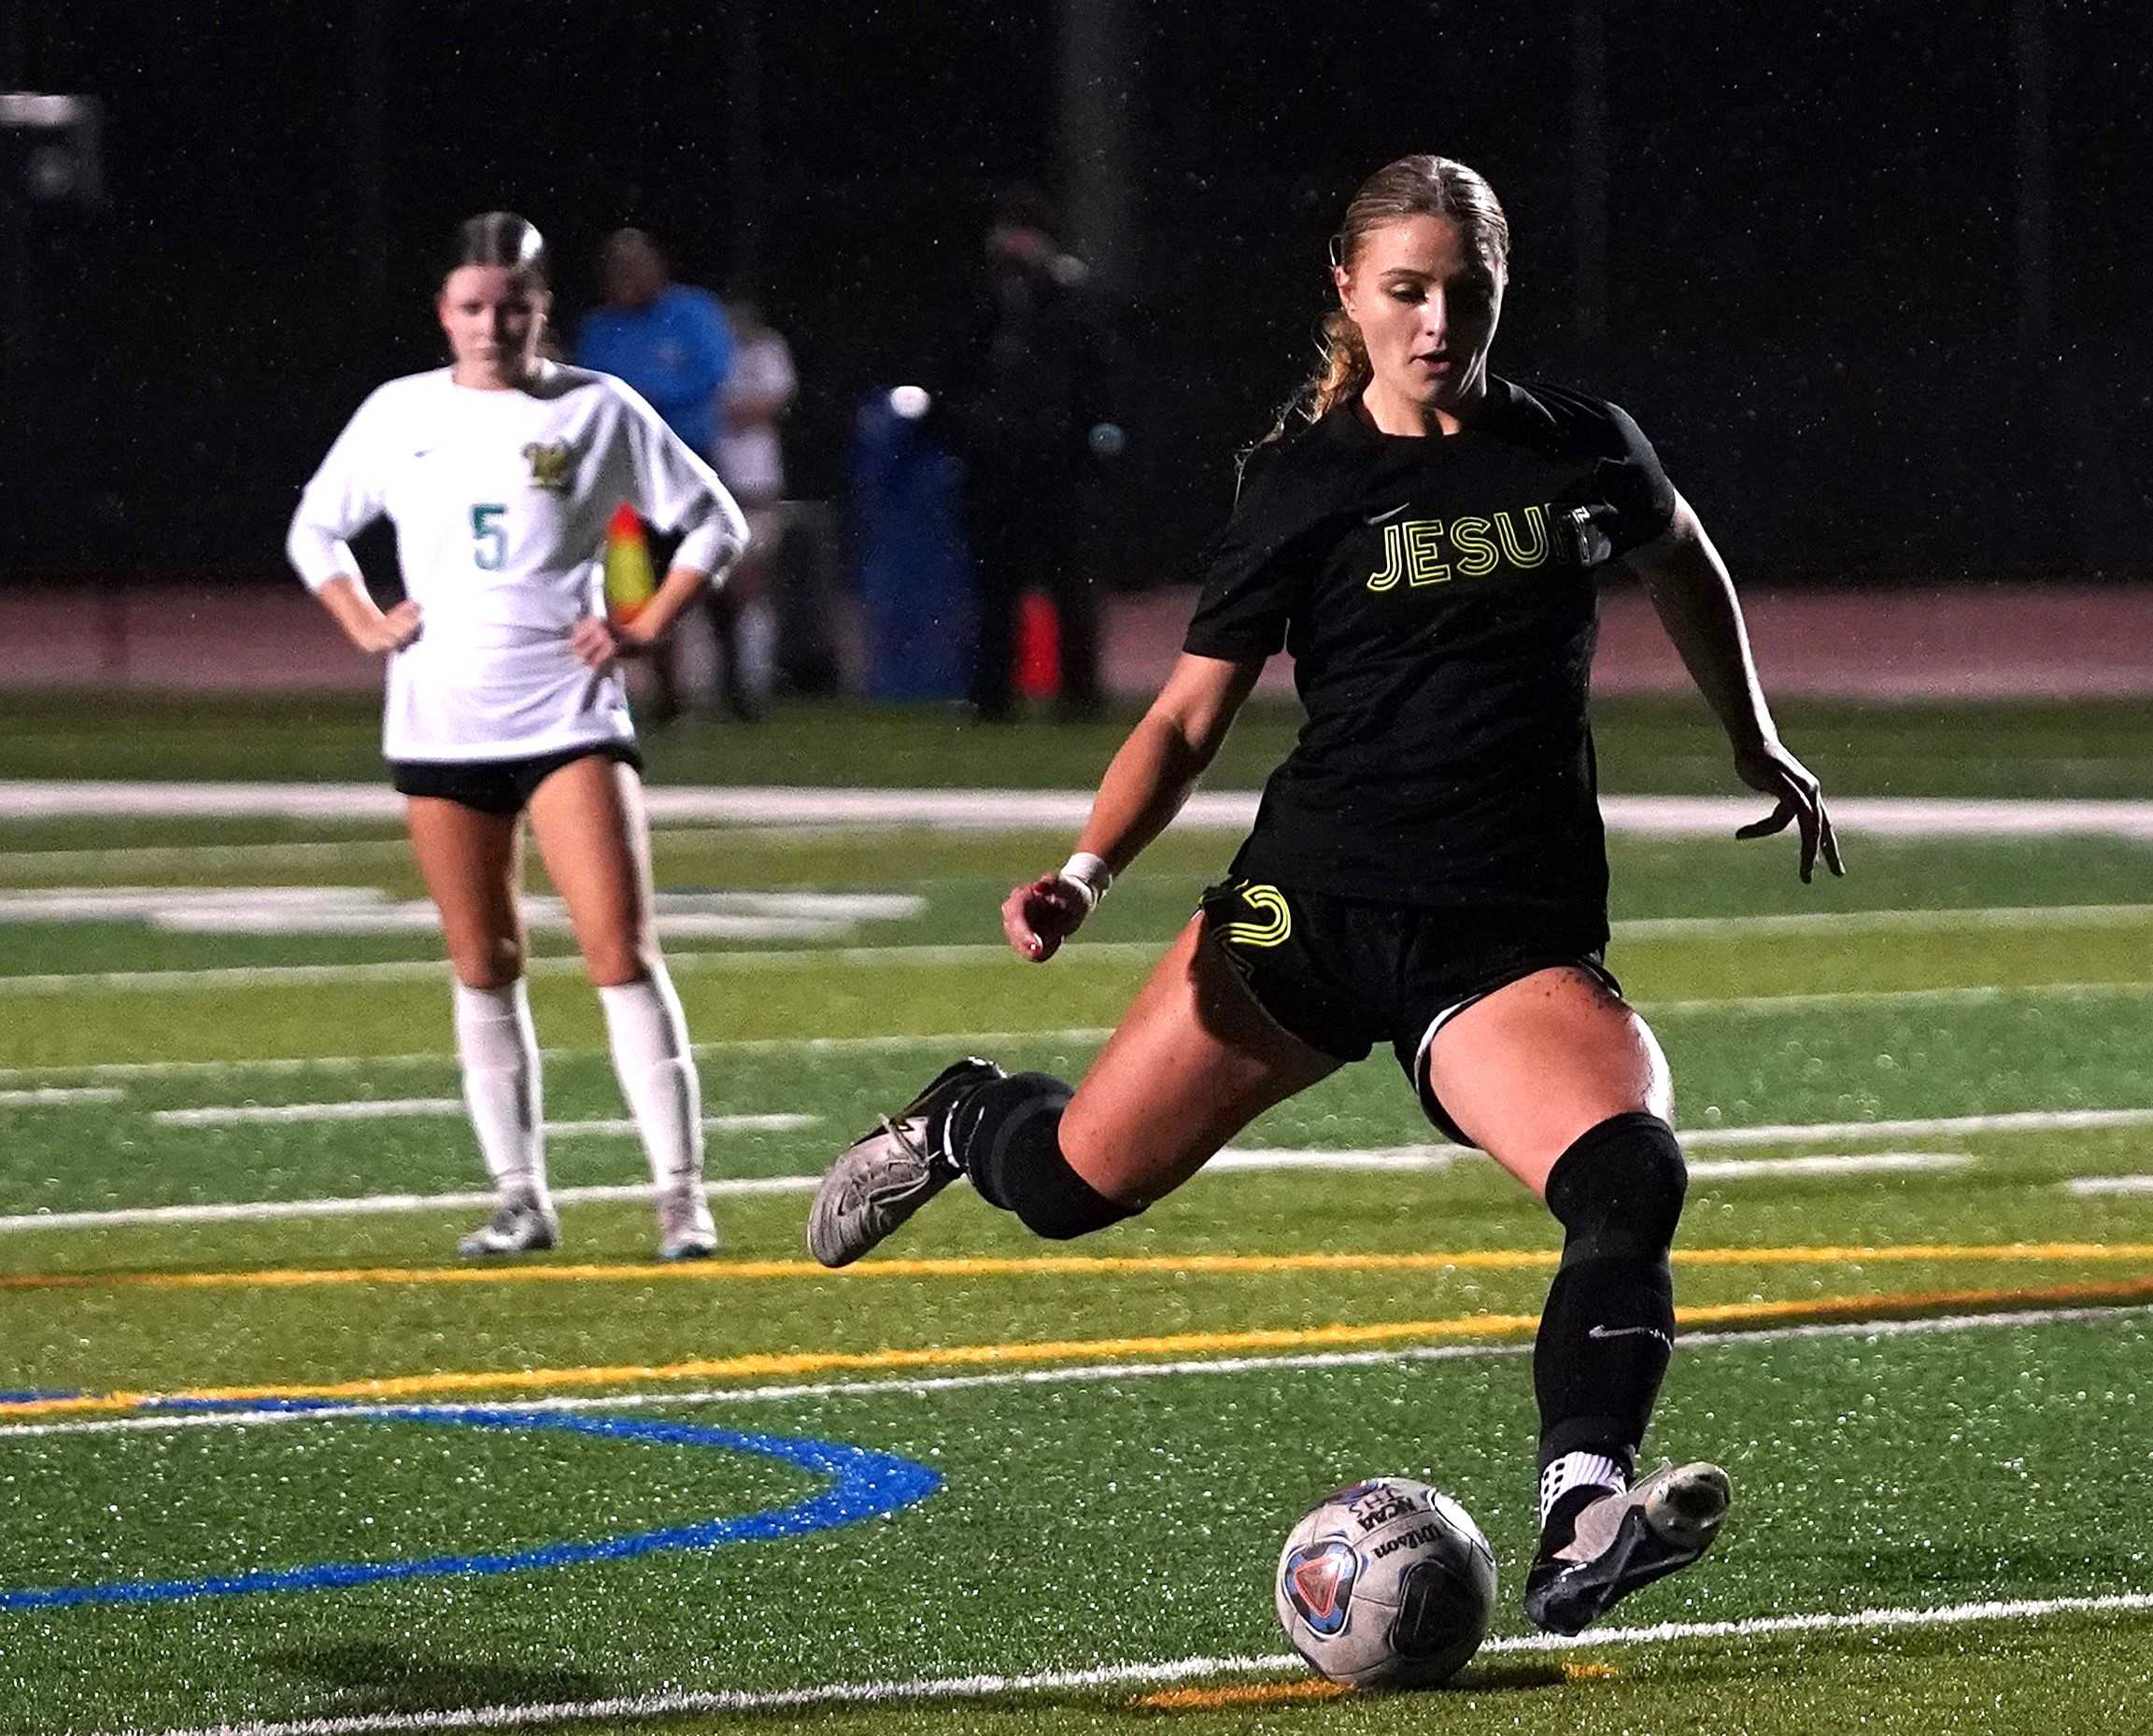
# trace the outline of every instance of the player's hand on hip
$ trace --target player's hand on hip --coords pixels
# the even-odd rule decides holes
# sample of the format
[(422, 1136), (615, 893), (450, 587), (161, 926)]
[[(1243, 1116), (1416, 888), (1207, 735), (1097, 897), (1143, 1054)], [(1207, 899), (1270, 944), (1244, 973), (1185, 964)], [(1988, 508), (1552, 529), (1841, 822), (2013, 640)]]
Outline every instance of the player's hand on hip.
[(1084, 921), (1096, 900), (1084, 887), (1061, 873), (1053, 873), (1011, 890), (1001, 910), (1005, 933), (1013, 951), (1029, 962), (1043, 963), (1055, 953), (1064, 940)]
[(416, 602), (405, 600), (354, 629), (352, 635), (361, 649), (375, 655), (388, 655), (402, 651), (418, 639), (421, 628), (421, 611)]
[(1776, 740), (1736, 753), (1736, 770), (1748, 785), (1775, 799), (1777, 805), (1768, 816), (1737, 828), (1736, 838), (1746, 840), (1777, 834), (1791, 825), (1798, 825), (1800, 840), (1800, 877), (1809, 883), (1820, 854), (1833, 875), (1845, 875), (1846, 869), (1817, 778)]
[(569, 636), (569, 644), (573, 653), (588, 667), (602, 673), (610, 670), (615, 662), (624, 656), (632, 655), (613, 625), (602, 615), (591, 614), (578, 618)]

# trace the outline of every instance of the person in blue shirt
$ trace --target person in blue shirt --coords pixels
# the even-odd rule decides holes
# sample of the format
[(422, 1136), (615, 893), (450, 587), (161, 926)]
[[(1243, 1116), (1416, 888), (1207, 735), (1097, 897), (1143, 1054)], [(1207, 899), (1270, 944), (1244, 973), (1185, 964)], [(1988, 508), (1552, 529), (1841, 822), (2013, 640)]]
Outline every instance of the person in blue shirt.
[[(578, 332), (575, 363), (620, 378), (646, 400), (679, 438), (707, 462), (715, 458), (720, 430), (720, 397), (732, 366), (734, 344), (720, 301), (707, 290), (672, 281), (668, 260), (650, 235), (631, 227), (612, 234), (599, 258), (605, 303), (587, 315)], [(720, 658), (721, 683), (734, 714), (749, 715), (745, 688), (737, 677), (736, 607), (719, 589), (704, 593)], [(677, 674), (671, 654), (651, 657), (652, 688), (649, 723), (659, 725), (677, 717), (681, 709)], [(653, 539), (653, 568), (664, 571), (662, 539)]]

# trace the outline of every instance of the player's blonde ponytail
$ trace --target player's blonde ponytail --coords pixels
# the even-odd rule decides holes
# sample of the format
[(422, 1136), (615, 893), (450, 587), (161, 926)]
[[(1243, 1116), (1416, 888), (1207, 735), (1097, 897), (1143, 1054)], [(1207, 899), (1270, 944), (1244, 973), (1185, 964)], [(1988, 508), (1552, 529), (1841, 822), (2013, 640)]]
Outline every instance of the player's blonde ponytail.
[[(1350, 270), (1368, 234), (1385, 223), (1412, 216), (1437, 216), (1456, 224), (1486, 270), (1498, 278), (1506, 275), (1509, 239), (1506, 215), (1488, 182), (1468, 165), (1439, 156), (1418, 154), (1398, 159), (1373, 175), (1358, 189), (1331, 244), (1331, 263)], [(1334, 305), (1320, 322), (1317, 337), (1320, 363), (1282, 408), (1267, 441), (1282, 437), (1296, 417), (1311, 423), (1367, 388), (1373, 373), (1358, 331), (1341, 306)]]

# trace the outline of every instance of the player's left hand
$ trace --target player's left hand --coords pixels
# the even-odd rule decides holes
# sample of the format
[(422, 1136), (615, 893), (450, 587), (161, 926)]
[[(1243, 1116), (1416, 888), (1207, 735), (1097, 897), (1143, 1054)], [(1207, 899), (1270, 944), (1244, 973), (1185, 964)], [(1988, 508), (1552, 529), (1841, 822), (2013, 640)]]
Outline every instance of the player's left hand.
[(615, 623), (605, 616), (593, 614), (579, 618), (568, 638), (571, 651), (588, 667), (602, 673), (608, 671), (616, 661), (643, 656), (649, 648), (650, 639), (637, 633), (631, 623)]
[(1775, 798), (1777, 805), (1768, 816), (1739, 827), (1735, 835), (1742, 840), (1777, 834), (1792, 824), (1798, 824), (1801, 843), (1800, 878), (1809, 883), (1820, 853), (1831, 873), (1842, 877), (1846, 872), (1836, 838), (1822, 797), (1819, 780), (1775, 738), (1735, 755), (1736, 771), (1749, 786)]

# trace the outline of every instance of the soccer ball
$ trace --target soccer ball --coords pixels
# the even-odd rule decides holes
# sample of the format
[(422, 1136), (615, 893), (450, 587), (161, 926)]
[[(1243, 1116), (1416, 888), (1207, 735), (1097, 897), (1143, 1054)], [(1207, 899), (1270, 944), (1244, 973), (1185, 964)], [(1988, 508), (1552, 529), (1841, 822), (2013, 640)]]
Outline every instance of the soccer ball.
[(1294, 1647), (1322, 1676), (1358, 1688), (1430, 1687), (1450, 1678), (1472, 1657), (1485, 1636), (1496, 1589), (1496, 1570), (1491, 1549), (1472, 1518), (1458, 1502), (1424, 1484), (1403, 1478), (1377, 1478), (1338, 1490), (1310, 1511), (1287, 1537), (1274, 1583), (1276, 1611)]

